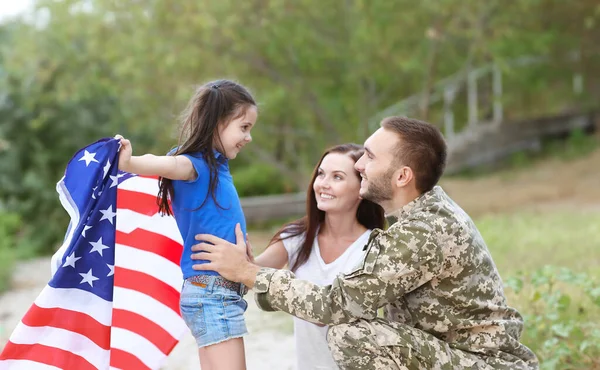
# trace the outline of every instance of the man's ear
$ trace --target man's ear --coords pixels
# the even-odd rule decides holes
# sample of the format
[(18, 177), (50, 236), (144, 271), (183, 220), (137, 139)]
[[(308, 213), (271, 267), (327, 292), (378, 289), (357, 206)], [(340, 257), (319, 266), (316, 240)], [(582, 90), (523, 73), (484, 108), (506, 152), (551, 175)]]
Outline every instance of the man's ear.
[(397, 171), (395, 177), (394, 176), (395, 181), (395, 185), (398, 187), (404, 187), (410, 183), (413, 179), (414, 178), (414, 174), (411, 168), (407, 166), (403, 166), (402, 168)]

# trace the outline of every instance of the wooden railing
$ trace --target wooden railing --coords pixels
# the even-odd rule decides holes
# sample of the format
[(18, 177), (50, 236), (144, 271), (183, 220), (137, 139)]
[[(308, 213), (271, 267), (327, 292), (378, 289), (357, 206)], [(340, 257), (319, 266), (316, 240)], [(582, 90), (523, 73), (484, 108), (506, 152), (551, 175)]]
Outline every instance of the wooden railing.
[[(433, 87), (427, 100), (429, 106), (442, 102), (442, 130), (447, 140), (449, 156), (446, 174), (452, 174), (470, 168), (497, 162), (518, 151), (529, 150), (539, 150), (542, 140), (549, 136), (564, 136), (576, 129), (587, 131), (600, 130), (600, 110), (590, 111), (583, 110), (531, 119), (505, 121), (503, 93), (505, 93), (502, 68), (495, 62), (479, 68), (463, 71), (438, 81)], [(242, 206), (249, 222), (257, 222), (280, 218), (298, 217), (305, 214), (306, 193), (263, 196), (242, 199)], [(378, 127), (382, 118), (393, 115), (415, 116), (421, 107), (422, 94), (418, 93), (402, 100), (380, 111), (369, 120), (369, 126), (373, 132)], [(457, 129), (453, 110), (456, 102), (457, 92), (466, 90), (467, 97), (466, 101), (468, 121)], [(507, 68), (518, 68), (546, 63), (547, 59), (543, 57), (521, 57), (503, 65)], [(577, 99), (583, 92), (583, 76), (575, 70), (572, 73), (572, 91)], [(491, 81), (491, 93), (480, 90), (478, 81), (484, 78)], [(492, 97), (487, 106), (480, 106), (479, 95), (486, 93)], [(481, 111), (491, 111), (491, 118), (481, 120)], [(580, 58), (576, 52), (566, 57), (568, 61), (576, 61)]]

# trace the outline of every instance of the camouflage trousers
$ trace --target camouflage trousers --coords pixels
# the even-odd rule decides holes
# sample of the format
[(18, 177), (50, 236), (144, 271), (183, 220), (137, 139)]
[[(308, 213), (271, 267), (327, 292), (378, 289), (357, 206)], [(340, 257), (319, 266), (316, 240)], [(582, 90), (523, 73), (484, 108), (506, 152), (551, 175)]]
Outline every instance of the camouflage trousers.
[(371, 370), (390, 370), (394, 369), (405, 370), (416, 370), (433, 369), (437, 370), (478, 369), (537, 369), (537, 363), (529, 364), (515, 357), (515, 362), (509, 362), (495, 357), (481, 356), (450, 347), (447, 343), (421, 330), (399, 323), (378, 319), (374, 321), (360, 320), (350, 324), (343, 324), (330, 327), (327, 336), (328, 343), (333, 357), (340, 369)]

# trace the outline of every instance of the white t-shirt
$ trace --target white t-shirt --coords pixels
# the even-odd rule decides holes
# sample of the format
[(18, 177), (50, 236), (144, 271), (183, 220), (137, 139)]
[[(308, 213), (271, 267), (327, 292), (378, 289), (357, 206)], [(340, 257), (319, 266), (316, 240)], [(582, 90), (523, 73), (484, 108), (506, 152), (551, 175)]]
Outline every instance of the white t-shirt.
[[(333, 262), (327, 264), (322, 260), (317, 238), (315, 238), (310, 255), (307, 261), (296, 270), (295, 274), (298, 279), (306, 280), (322, 286), (331, 284), (337, 275), (351, 271), (362, 259), (364, 255), (363, 247), (368, 241), (371, 230), (367, 230)], [(297, 365), (297, 370), (325, 370), (338, 369), (330, 353), (326, 339), (327, 326), (321, 327), (306, 321), (294, 317), (294, 330), (296, 343)], [(288, 253), (288, 262), (290, 269), (301, 246), (302, 236), (285, 239), (283, 241), (284, 246)]]

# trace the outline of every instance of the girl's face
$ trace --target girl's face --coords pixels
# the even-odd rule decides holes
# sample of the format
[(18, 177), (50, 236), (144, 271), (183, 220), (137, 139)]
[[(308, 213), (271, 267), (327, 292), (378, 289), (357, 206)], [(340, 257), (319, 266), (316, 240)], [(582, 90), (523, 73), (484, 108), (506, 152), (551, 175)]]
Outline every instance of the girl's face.
[(246, 107), (245, 114), (224, 124), (220, 124), (218, 129), (222, 147), (219, 147), (219, 143), (216, 143), (219, 151), (229, 159), (234, 159), (244, 146), (248, 143), (252, 141), (251, 132), (252, 129), (255, 125), (257, 118), (257, 108), (254, 106)]
[(337, 153), (329, 153), (323, 159), (317, 171), (317, 175), (313, 184), (318, 209), (327, 212), (355, 212), (361, 200), (359, 197), (360, 181), (354, 168), (354, 162), (352, 158), (345, 154)]

